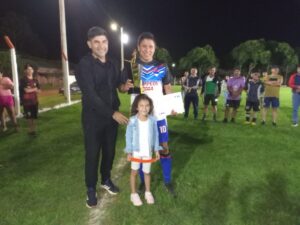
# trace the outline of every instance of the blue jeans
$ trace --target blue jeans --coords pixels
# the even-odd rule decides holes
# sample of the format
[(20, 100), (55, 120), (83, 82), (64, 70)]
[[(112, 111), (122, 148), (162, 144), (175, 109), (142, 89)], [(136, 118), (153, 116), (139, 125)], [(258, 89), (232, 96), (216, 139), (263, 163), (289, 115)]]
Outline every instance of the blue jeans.
[(298, 123), (298, 112), (300, 104), (300, 93), (293, 93), (292, 96), (293, 109), (293, 113), (292, 118), (294, 123)]

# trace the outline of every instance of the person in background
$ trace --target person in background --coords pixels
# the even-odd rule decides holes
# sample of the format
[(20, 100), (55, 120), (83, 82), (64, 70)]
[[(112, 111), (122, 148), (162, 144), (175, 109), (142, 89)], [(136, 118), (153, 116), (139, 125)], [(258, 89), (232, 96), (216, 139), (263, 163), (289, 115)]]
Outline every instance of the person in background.
[(229, 79), (229, 76), (224, 76), (226, 77), (222, 80), (221, 85), (221, 90), (223, 98), (223, 106), (226, 107), (226, 105), (228, 94), (227, 83)]
[(185, 91), (184, 84), (189, 75), (189, 72), (187, 71), (185, 71), (183, 76), (182, 76), (180, 81), (181, 85), (181, 89), (182, 99), (184, 100), (186, 92)]
[(210, 102), (212, 106), (213, 118), (214, 121), (218, 120), (217, 119), (217, 106), (218, 98), (220, 94), (221, 90), (221, 82), (216, 74), (217, 70), (215, 66), (213, 66), (209, 68), (207, 76), (203, 77), (202, 82), (202, 88), (201, 92), (204, 96), (204, 113), (201, 121), (205, 121), (208, 111), (208, 106)]
[[(262, 92), (259, 97), (260, 104), (260, 108), (263, 108), (264, 104), (264, 94), (266, 93)], [(263, 71), (262, 73), (262, 77), (260, 79), (261, 82), (263, 83), (266, 78), (268, 74), (268, 72), (267, 71)]]
[(185, 95), (184, 102), (184, 106), (185, 110), (184, 117), (186, 119), (188, 118), (190, 105), (192, 103), (194, 111), (194, 119), (197, 119), (198, 117), (198, 111), (199, 101), (198, 90), (201, 85), (201, 80), (198, 76), (197, 71), (198, 73), (197, 68), (191, 68), (191, 73), (189, 77), (186, 80), (184, 84), (184, 88), (186, 93)]
[(35, 78), (34, 73), (34, 67), (30, 64), (26, 64), (24, 68), (24, 77), (21, 79), (20, 84), (20, 95), (21, 103), (23, 106), (24, 111), (24, 115), (27, 120), (28, 124), (28, 134), (34, 136), (36, 135), (36, 121), (38, 117), (38, 104), (39, 106), (38, 98), (38, 94), (40, 91), (40, 86), (38, 80)]
[[(247, 93), (247, 97), (245, 109), (246, 113), (246, 119), (245, 124), (249, 124), (256, 125), (257, 115), (257, 113), (260, 109), (260, 105), (259, 98), (261, 94), (264, 90), (264, 87), (262, 81), (260, 81), (260, 74), (257, 72), (253, 71), (253, 73), (251, 73), (251, 78), (246, 82), (245, 89)], [(252, 117), (252, 122), (251, 119), (251, 110), (253, 110)]]
[(292, 125), (293, 127), (297, 127), (298, 125), (298, 112), (300, 104), (300, 65), (298, 65), (297, 68), (297, 72), (295, 73), (290, 76), (288, 84), (289, 86), (292, 90), (292, 103), (293, 107), (292, 120)]
[(263, 116), (262, 125), (266, 125), (266, 119), (267, 113), (269, 108), (272, 107), (272, 124), (273, 126), (277, 126), (276, 119), (277, 121), (277, 112), (280, 105), (279, 96), (280, 98), (280, 88), (283, 82), (283, 76), (279, 74), (279, 67), (277, 66), (272, 66), (271, 73), (270, 75), (267, 75), (264, 81), (265, 89), (264, 105), (263, 112)]
[(233, 74), (233, 76), (227, 81), (228, 96), (226, 104), (225, 115), (223, 122), (226, 123), (228, 122), (229, 112), (230, 114), (230, 110), (232, 107), (231, 118), (231, 122), (234, 124), (236, 116), (238, 107), (239, 108), (241, 100), (241, 95), (243, 90), (245, 86), (245, 79), (242, 75), (241, 77), (241, 72), (240, 68), (235, 68)]
[(18, 131), (18, 127), (14, 106), (14, 101), (12, 93), (11, 89), (12, 90), (14, 86), (14, 85), (10, 78), (4, 76), (2, 71), (0, 71), (0, 112), (2, 131), (4, 132), (7, 130), (5, 114), (4, 113), (5, 108), (15, 128), (16, 133)]

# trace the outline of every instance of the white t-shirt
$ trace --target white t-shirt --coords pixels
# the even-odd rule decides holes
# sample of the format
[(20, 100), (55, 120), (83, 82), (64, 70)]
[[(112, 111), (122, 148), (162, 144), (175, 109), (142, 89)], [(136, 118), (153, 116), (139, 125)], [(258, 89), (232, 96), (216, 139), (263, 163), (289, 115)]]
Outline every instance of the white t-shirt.
[(148, 119), (145, 121), (138, 120), (139, 132), (139, 143), (140, 147), (139, 152), (134, 152), (134, 156), (137, 157), (150, 157), (150, 153), (151, 149), (150, 150), (149, 135), (149, 121)]

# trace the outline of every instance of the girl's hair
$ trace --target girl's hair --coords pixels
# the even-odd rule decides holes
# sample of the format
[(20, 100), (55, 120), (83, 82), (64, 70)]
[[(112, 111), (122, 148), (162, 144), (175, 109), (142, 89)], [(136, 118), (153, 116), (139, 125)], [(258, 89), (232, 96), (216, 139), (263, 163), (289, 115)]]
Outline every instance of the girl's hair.
[(145, 94), (140, 94), (136, 96), (133, 102), (131, 109), (131, 114), (132, 116), (137, 114), (138, 112), (137, 108), (139, 103), (141, 100), (145, 100), (149, 102), (150, 106), (149, 114), (152, 114), (154, 106), (153, 107), (153, 103), (152, 99)]

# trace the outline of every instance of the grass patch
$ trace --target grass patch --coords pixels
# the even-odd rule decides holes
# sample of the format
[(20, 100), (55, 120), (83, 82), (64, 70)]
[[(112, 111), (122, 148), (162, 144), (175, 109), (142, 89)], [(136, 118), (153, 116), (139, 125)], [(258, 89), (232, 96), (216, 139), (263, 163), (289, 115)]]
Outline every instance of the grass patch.
[[(178, 196), (175, 200), (167, 194), (163, 186), (161, 171), (159, 163), (153, 164), (153, 173), (152, 191), (156, 199), (156, 204), (152, 206), (145, 205), (139, 208), (133, 207), (129, 200), (129, 164), (124, 168), (123, 175), (117, 182), (122, 192), (107, 209), (103, 224), (116, 225), (143, 225), (149, 224), (174, 225), (178, 224), (183, 225), (296, 225), (300, 225), (300, 157), (299, 142), (300, 128), (291, 128), (291, 95), (289, 89), (283, 88), (281, 94), (281, 107), (279, 113), (278, 127), (272, 127), (269, 119), (266, 127), (244, 125), (244, 98), (238, 113), (237, 123), (234, 124), (208, 121), (204, 123), (192, 120), (184, 121), (181, 115), (168, 119), (170, 131), (170, 145), (173, 156), (173, 178)], [(81, 106), (78, 104), (74, 106), (45, 113), (40, 115), (37, 138), (27, 137), (24, 120), (21, 120), (21, 133), (0, 134), (0, 219), (0, 225), (71, 224), (87, 224), (89, 210), (85, 208), (85, 191), (83, 174), (83, 144), (80, 117)], [(123, 155), (125, 127), (120, 126), (116, 162)], [(121, 95), (122, 111), (128, 114), (129, 108), (129, 99), (127, 95)], [(221, 103), (218, 118), (221, 122), (223, 118)]]

